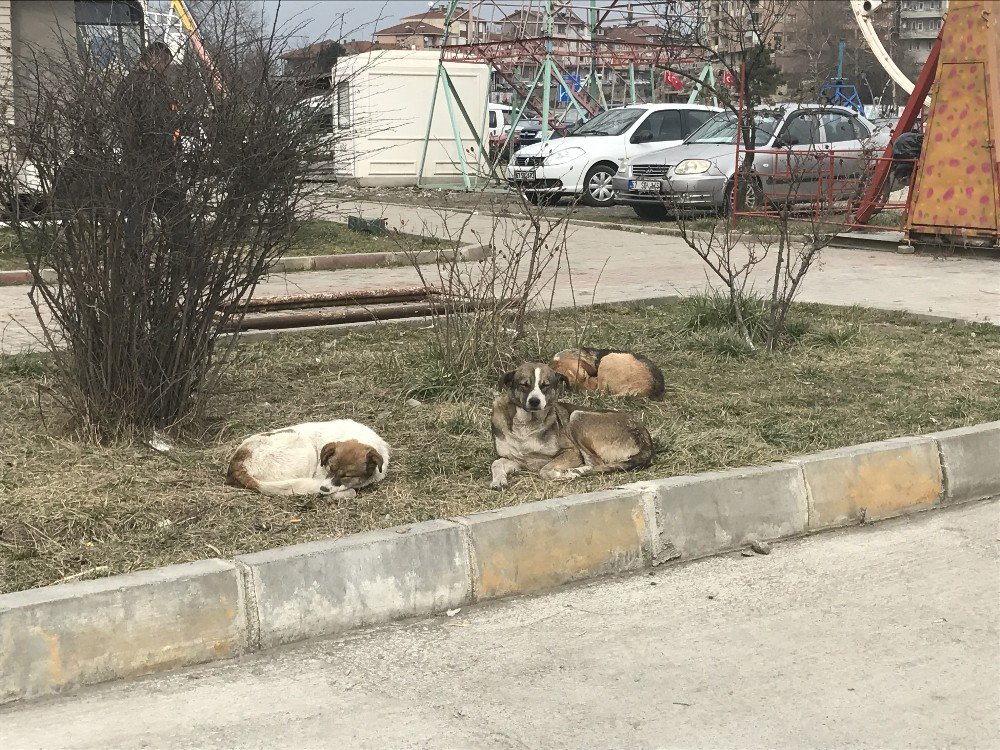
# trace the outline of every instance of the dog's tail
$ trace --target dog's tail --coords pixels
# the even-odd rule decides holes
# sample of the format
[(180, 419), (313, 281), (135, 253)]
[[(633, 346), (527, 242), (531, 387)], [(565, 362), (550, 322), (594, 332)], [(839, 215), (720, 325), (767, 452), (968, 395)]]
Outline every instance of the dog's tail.
[(227, 485), (245, 488), (270, 496), (307, 495), (319, 494), (323, 484), (322, 480), (311, 478), (304, 478), (268, 481), (255, 478), (247, 469), (246, 462), (252, 452), (247, 448), (239, 448), (229, 465), (226, 480)]

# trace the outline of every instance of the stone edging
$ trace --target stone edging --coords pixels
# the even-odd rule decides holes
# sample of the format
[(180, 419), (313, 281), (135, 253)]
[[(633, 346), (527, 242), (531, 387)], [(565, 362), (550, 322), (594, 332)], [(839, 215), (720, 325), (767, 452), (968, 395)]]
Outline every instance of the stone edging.
[[(320, 270), (335, 270), (408, 266), (414, 264), (428, 264), (440, 261), (479, 261), (487, 257), (490, 251), (489, 246), (472, 244), (455, 250), (424, 250), (412, 252), (402, 251), (309, 256), (285, 256), (274, 261), (269, 268), (269, 273), (281, 273)], [(0, 286), (28, 285), (32, 283), (31, 271), (25, 270), (14, 270), (12, 271), (0, 271)], [(55, 272), (50, 269), (42, 269), (41, 273), (43, 280), (50, 282), (55, 280)]]
[(918, 437), (907, 437), (823, 452), (769, 465), (633, 483), (611, 490), (556, 498), (498, 510), (253, 553), (226, 560), (212, 559), (108, 578), (55, 585), (0, 596), (0, 703), (52, 694), (80, 686), (255, 652), (261, 649), (513, 595), (530, 593), (571, 582), (739, 549), (754, 540), (776, 540), (1000, 495), (1000, 421)]

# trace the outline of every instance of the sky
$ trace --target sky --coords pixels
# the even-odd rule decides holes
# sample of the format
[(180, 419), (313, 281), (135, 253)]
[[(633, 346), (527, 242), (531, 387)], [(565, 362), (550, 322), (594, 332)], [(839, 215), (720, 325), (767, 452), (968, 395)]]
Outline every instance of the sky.
[(432, 4), (425, 0), (280, 0), (264, 0), (266, 18), (270, 20), (277, 10), (279, 23), (287, 23), (291, 29), (301, 27), (297, 33), (307, 41), (314, 41), (325, 38), (370, 39), (375, 28), (381, 28), (393, 25), (402, 17), (422, 11)]

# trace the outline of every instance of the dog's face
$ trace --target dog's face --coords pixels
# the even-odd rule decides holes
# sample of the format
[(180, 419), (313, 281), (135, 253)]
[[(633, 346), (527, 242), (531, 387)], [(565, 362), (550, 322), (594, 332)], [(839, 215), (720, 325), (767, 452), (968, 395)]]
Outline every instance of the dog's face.
[(512, 403), (527, 411), (542, 411), (556, 402), (561, 386), (567, 383), (566, 377), (555, 371), (546, 364), (529, 362), (503, 375), (500, 380), (498, 386), (502, 391), (506, 391)]
[(334, 489), (347, 489), (359, 487), (372, 478), (376, 471), (381, 471), (384, 465), (384, 459), (374, 448), (354, 440), (329, 443), (322, 448), (319, 462), (327, 472)]
[(570, 349), (559, 352), (555, 355), (550, 363), (550, 368), (565, 377), (569, 385), (577, 387), (583, 386), (591, 377), (596, 377), (597, 372), (594, 362), (594, 357), (587, 350)]

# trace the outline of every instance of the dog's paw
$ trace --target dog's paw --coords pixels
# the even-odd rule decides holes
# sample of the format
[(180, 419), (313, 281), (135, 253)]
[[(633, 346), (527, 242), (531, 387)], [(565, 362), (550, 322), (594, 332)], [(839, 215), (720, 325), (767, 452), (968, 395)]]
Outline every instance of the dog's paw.
[(501, 491), (507, 488), (508, 484), (508, 480), (505, 478), (503, 479), (494, 479), (490, 485), (490, 489), (498, 491)]
[(350, 488), (337, 487), (329, 484), (325, 484), (320, 487), (320, 494), (325, 497), (341, 500), (349, 500), (354, 499), (357, 495), (356, 489)]

